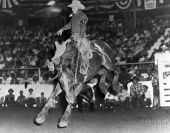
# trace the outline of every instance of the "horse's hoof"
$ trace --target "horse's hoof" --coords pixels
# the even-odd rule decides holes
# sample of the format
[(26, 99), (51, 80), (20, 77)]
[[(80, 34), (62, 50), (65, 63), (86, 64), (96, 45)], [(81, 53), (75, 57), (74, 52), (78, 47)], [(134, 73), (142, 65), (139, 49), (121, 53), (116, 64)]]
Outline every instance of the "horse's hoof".
[(69, 123), (68, 121), (60, 121), (58, 125), (59, 128), (64, 128), (68, 127)]
[(45, 117), (41, 116), (37, 116), (35, 119), (35, 124), (38, 125), (42, 125), (45, 121)]

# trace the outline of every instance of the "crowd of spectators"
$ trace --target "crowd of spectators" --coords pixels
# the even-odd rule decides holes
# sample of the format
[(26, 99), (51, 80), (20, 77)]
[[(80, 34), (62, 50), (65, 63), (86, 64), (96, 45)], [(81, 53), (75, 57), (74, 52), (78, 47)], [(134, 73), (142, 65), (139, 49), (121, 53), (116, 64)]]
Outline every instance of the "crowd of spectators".
[[(28, 80), (28, 77), (36, 77), (38, 74), (38, 70), (33, 68), (42, 68), (43, 68), (45, 63), (46, 59), (52, 57), (55, 51), (55, 44), (54, 46), (55, 39), (54, 32), (51, 32), (49, 29), (40, 27), (41, 26), (36, 26), (38, 27), (28, 27), (30, 28), (22, 27), (2, 27), (0, 30), (0, 47), (1, 45), (0, 54), (0, 69), (17, 68), (17, 69), (6, 71), (2, 71), (0, 76), (2, 77), (2, 81), (7, 78), (10, 79), (15, 77), (20, 78), (19, 83), (22, 83), (26, 81), (24, 80)], [(31, 70), (24, 69), (26, 68), (32, 68)], [(4, 83), (5, 85), (5, 82), (1, 82)]]
[(1, 96), (0, 99), (0, 107), (3, 107), (1, 106), (6, 107), (29, 107), (27, 108), (37, 107), (42, 108), (45, 104), (47, 100), (45, 96), (44, 98), (44, 92), (41, 92), (41, 93), (40, 97), (36, 97), (33, 91), (34, 90), (30, 88), (28, 91), (28, 93), (29, 91), (28, 96), (24, 96), (24, 94), (22, 90), (21, 89), (20, 94), (15, 100), (15, 95), (13, 94), (14, 90), (13, 89), (9, 89), (8, 92), (9, 94), (5, 96)]

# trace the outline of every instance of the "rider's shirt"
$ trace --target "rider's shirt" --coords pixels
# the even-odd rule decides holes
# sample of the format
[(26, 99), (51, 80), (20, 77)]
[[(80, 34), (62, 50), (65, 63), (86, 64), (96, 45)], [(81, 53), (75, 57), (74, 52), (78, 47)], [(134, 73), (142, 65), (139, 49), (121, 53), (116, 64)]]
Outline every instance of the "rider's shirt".
[(82, 39), (85, 35), (86, 31), (86, 28), (87, 30), (86, 24), (88, 21), (88, 19), (86, 15), (80, 10), (75, 14), (73, 15), (70, 22), (65, 25), (62, 29), (65, 30), (71, 29), (72, 33), (72, 35), (77, 34), (77, 32)]

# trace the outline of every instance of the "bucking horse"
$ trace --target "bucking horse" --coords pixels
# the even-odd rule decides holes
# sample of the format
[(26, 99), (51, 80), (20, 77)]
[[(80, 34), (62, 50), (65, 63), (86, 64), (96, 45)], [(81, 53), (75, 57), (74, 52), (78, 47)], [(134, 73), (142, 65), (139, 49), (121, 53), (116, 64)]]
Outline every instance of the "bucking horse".
[[(65, 111), (59, 120), (58, 127), (62, 127), (60, 128), (66, 127), (69, 125), (71, 112), (72, 108), (71, 107), (72, 105), (75, 101), (76, 97), (81, 91), (85, 82), (93, 78), (97, 73), (101, 73), (101, 69), (105, 68), (110, 71), (114, 71), (115, 70), (114, 59), (114, 52), (108, 44), (102, 41), (96, 40), (94, 40), (90, 41), (90, 46), (92, 51), (92, 55), (89, 59), (89, 66), (86, 75), (83, 75), (80, 70), (81, 63), (82, 59), (81, 58), (80, 53), (74, 41), (73, 40), (71, 41), (65, 41), (67, 42), (61, 45), (57, 44), (56, 43), (56, 47), (61, 51), (58, 51), (60, 55), (60, 60), (57, 59), (57, 60), (54, 66), (58, 70), (57, 77), (60, 83), (61, 87), (62, 88), (54, 87), (54, 88), (45, 105), (42, 109), (37, 115), (35, 119), (35, 123), (40, 125), (44, 123), (49, 110), (50, 109), (55, 107), (55, 98), (63, 91), (61, 90), (65, 91), (65, 96), (67, 103), (68, 103)], [(105, 91), (101, 91), (106, 95), (107, 91), (106, 89)]]

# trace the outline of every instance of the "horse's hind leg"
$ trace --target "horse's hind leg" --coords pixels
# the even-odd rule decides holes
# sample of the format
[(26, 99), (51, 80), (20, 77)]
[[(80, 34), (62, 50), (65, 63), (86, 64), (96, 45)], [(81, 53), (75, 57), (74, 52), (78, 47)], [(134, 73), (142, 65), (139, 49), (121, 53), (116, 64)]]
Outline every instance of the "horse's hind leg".
[(59, 82), (58, 84), (53, 90), (50, 96), (47, 101), (47, 102), (43, 108), (42, 109), (40, 113), (38, 113), (37, 117), (35, 119), (36, 124), (39, 124), (40, 125), (44, 123), (46, 119), (46, 117), (48, 113), (49, 109), (56, 107), (55, 106), (56, 101), (55, 103), (55, 97), (59, 95), (62, 91), (60, 87)]

